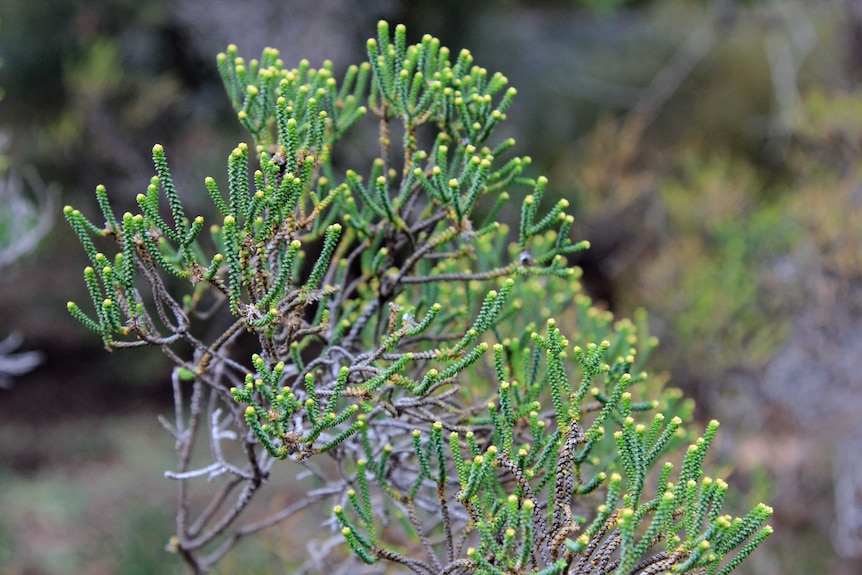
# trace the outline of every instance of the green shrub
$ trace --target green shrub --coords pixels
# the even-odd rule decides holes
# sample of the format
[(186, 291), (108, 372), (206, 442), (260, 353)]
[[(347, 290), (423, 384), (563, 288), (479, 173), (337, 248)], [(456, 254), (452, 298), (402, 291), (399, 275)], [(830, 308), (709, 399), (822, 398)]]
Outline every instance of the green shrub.
[[(234, 45), (218, 58), (219, 70), (239, 119), (254, 139), (230, 152), (226, 186), (208, 177), (204, 186), (220, 216), (206, 238), (204, 218), (186, 215), (161, 145), (152, 148), (156, 174), (138, 200), (140, 214), (113, 215), (104, 186), (95, 191), (105, 224), (97, 225), (70, 206), (64, 212), (91, 260), (84, 273), (96, 313), (69, 303), (70, 313), (101, 336), (108, 350), (156, 345), (174, 361), (175, 421), (162, 423), (176, 440), (178, 468), (165, 474), (178, 483), (177, 532), (169, 544), (197, 574), (209, 571), (238, 541), (326, 500), (333, 526), (340, 533), (358, 563), (388, 562), (417, 573), (729, 573), (771, 533), (769, 506), (760, 504), (740, 519), (721, 513), (727, 483), (704, 474), (702, 465), (719, 426), (713, 420), (700, 438), (682, 430), (692, 404), (642, 370), (654, 342), (643, 318), (616, 320), (580, 293), (579, 272), (566, 258), (589, 245), (570, 241), (566, 199), (541, 208), (547, 180), (523, 175), (530, 159), (510, 155), (515, 141), (494, 139), (515, 94), (503, 75), (475, 66), (468, 50), (453, 55), (430, 35), (408, 47), (405, 29), (380, 22), (377, 39), (368, 41), (369, 60), (336, 80), (330, 63), (312, 69), (306, 60), (288, 70), (275, 50), (266, 49), (259, 60), (243, 61)], [(369, 111), (379, 126), (379, 155), (362, 174), (338, 165), (338, 143)], [(269, 476), (284, 467), (295, 471), (306, 495), (267, 516), (250, 503), (267, 490)], [(514, 229), (497, 221), (515, 189), (527, 188)], [(357, 573), (358, 565), (319, 557), (321, 568)]]

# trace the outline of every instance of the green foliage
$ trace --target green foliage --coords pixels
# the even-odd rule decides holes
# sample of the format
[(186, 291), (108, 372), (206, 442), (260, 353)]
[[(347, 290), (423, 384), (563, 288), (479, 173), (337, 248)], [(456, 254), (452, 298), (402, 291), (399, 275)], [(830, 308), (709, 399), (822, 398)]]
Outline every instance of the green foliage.
[[(63, 211), (91, 261), (84, 273), (95, 313), (69, 303), (70, 313), (102, 337), (108, 349), (158, 344), (175, 362), (176, 424), (164, 424), (177, 440), (180, 471), (167, 474), (185, 486), (200, 477), (226, 475), (231, 486), (244, 485), (233, 506), (220, 514), (225, 495), (190, 523), (188, 499), (181, 498), (173, 547), (196, 572), (205, 572), (241, 537), (269, 523), (244, 524), (223, 539), (279, 459), (301, 463), (328, 486), (308, 498), (334, 498), (333, 517), (358, 561), (393, 561), (417, 573), (728, 573), (768, 535), (770, 508), (760, 505), (742, 519), (721, 514), (727, 484), (706, 475), (702, 466), (719, 424), (712, 422), (696, 440), (681, 427), (692, 406), (642, 369), (654, 343), (643, 318), (616, 320), (580, 293), (579, 272), (566, 257), (589, 246), (567, 237), (573, 221), (565, 199), (542, 211), (547, 179), (524, 177), (529, 158), (511, 157), (512, 140), (493, 142), (515, 94), (504, 76), (476, 66), (468, 50), (453, 55), (430, 35), (408, 47), (404, 27), (379, 23), (377, 39), (368, 40), (368, 63), (349, 68), (339, 83), (329, 62), (317, 70), (305, 61), (290, 70), (271, 48), (257, 60), (243, 60), (234, 45), (218, 57), (219, 70), (239, 120), (252, 134), (253, 144), (240, 143), (229, 155), (226, 189), (208, 177), (204, 188), (223, 218), (203, 240), (204, 219), (186, 214), (162, 145), (153, 146), (154, 177), (138, 201), (140, 214), (113, 215), (104, 188), (97, 189), (101, 226), (69, 206)], [(333, 163), (333, 150), (348, 129), (368, 113), (378, 120), (380, 153), (364, 175)], [(192, 444), (200, 426), (206, 397), (214, 462), (198, 471), (189, 470)], [(517, 231), (494, 218), (518, 187), (525, 188)], [(218, 445), (228, 437), (240, 443), (245, 462), (230, 464)], [(258, 351), (248, 359), (235, 359), (231, 345), (246, 334)], [(310, 462), (325, 453), (337, 462), (338, 475), (331, 478)], [(108, 237), (117, 243), (112, 258), (99, 251)], [(682, 444), (694, 439), (679, 461), (671, 462)], [(484, 215), (476, 208), (481, 202), (493, 207)]]
[[(768, 292), (769, 274), (757, 269), (765, 263), (774, 262), (789, 250), (801, 231), (797, 221), (789, 216), (781, 201), (757, 197), (763, 184), (757, 180), (751, 165), (729, 158), (706, 159), (692, 155), (681, 162), (679, 173), (663, 182), (660, 192), (661, 201), (667, 212), (668, 235), (659, 254), (648, 260), (639, 292), (652, 309), (670, 319), (680, 339), (687, 342), (689, 361), (694, 365), (707, 365), (715, 369), (730, 365), (757, 367), (763, 365), (780, 347), (788, 326), (781, 313), (788, 303), (788, 295)], [(675, 301), (661, 302), (655, 292), (669, 289), (673, 284), (679, 292)]]
[[(804, 96), (805, 108), (793, 130), (798, 141), (792, 155), (794, 174), (799, 184), (799, 190), (789, 201), (789, 210), (798, 226), (806, 231), (804, 250), (813, 247), (817, 254), (816, 266), (821, 270), (818, 274), (824, 276), (818, 281), (833, 285), (828, 290), (839, 292), (843, 298), (862, 275), (862, 259), (859, 255), (858, 240), (862, 224), (862, 216), (858, 210), (860, 173), (857, 160), (862, 144), (857, 128), (862, 122), (862, 97), (858, 91), (852, 92), (825, 93), (819, 90), (812, 90)], [(803, 266), (815, 263), (802, 261)]]

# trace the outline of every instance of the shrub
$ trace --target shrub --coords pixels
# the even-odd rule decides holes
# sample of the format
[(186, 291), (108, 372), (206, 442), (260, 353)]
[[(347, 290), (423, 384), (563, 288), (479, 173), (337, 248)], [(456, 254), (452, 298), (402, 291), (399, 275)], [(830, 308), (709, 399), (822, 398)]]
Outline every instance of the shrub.
[[(246, 62), (232, 45), (217, 60), (229, 97), (254, 142), (239, 144), (229, 155), (226, 187), (207, 177), (204, 186), (221, 218), (206, 240), (204, 218), (186, 215), (161, 145), (152, 148), (156, 174), (137, 200), (141, 213), (114, 216), (104, 186), (95, 190), (105, 223), (98, 226), (70, 206), (63, 211), (91, 259), (84, 272), (96, 315), (69, 302), (70, 313), (101, 337), (109, 350), (157, 345), (174, 361), (175, 421), (162, 423), (176, 441), (178, 468), (165, 474), (178, 483), (177, 531), (170, 544), (195, 573), (205, 573), (240, 540), (325, 500), (331, 507), (331, 523), (352, 551), (353, 563), (323, 565), (329, 571), (360, 572), (359, 564), (391, 563), (416, 573), (729, 573), (769, 535), (770, 507), (760, 504), (740, 519), (721, 513), (728, 484), (703, 474), (702, 465), (719, 426), (714, 420), (697, 439), (681, 427), (692, 405), (642, 369), (652, 346), (644, 317), (616, 320), (585, 297), (567, 257), (589, 245), (570, 241), (566, 199), (541, 210), (547, 179), (524, 176), (530, 158), (511, 156), (514, 140), (493, 138), (515, 94), (503, 75), (475, 66), (468, 50), (453, 55), (430, 35), (408, 47), (405, 28), (379, 23), (377, 40), (368, 40), (368, 62), (350, 68), (339, 82), (328, 62), (316, 70), (306, 60), (289, 70), (272, 48)], [(379, 126), (379, 155), (363, 175), (337, 165), (337, 144), (369, 110)], [(270, 516), (247, 518), (277, 465), (298, 470), (308, 483), (305, 496)], [(510, 190), (527, 187), (515, 230), (497, 220), (510, 203)], [(222, 482), (210, 500), (199, 508), (191, 491), (207, 481)], [(207, 442), (211, 458), (203, 465), (192, 464), (195, 444)]]
[[(53, 226), (55, 215), (57, 191), (43, 184), (33, 169), (24, 170), (12, 169), (10, 160), (6, 153), (8, 135), (0, 128), (0, 205), (4, 206), (0, 214), (0, 271), (8, 269), (25, 256), (34, 251)], [(8, 389), (12, 384), (12, 378), (29, 372), (43, 361), (42, 354), (34, 351), (14, 353), (24, 340), (20, 333), (12, 333), (0, 341), (0, 389)], [(0, 101), (4, 100), (4, 91), (0, 86)], [(0, 69), (4, 62), (0, 58)], [(30, 193), (25, 190), (29, 185)]]

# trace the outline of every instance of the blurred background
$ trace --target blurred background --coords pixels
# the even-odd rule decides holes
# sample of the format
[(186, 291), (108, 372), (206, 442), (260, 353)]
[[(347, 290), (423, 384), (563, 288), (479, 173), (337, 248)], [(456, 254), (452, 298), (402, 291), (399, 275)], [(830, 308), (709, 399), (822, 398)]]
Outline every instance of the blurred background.
[[(11, 575), (184, 573), (178, 558), (163, 551), (173, 524), (174, 487), (161, 473), (173, 465), (172, 442), (154, 417), (171, 409), (169, 366), (158, 350), (105, 353), (98, 338), (66, 314), (66, 300), (88, 301), (81, 272), (86, 256), (60, 215), (66, 203), (95, 218), (94, 187), (105, 183), (119, 213), (131, 208), (152, 174), (150, 154), (153, 143), (164, 143), (189, 212), (208, 214), (203, 177), (223, 178), (227, 154), (245, 138), (221, 89), (214, 56), (232, 42), (248, 60), (268, 45), (278, 48), (289, 67), (306, 57), (314, 66), (329, 58), (339, 70), (364, 58), (364, 45), (379, 18), (406, 23), (412, 42), (430, 32), (454, 50), (469, 48), (480, 66), (506, 74), (519, 93), (504, 129), (533, 160), (532, 175), (547, 174), (554, 194), (570, 199), (577, 218), (575, 238), (591, 240), (592, 248), (580, 261), (591, 296), (619, 316), (645, 307), (661, 343), (652, 367), (697, 400), (700, 419), (723, 421), (716, 457), (730, 479), (738, 510), (764, 499), (775, 507), (775, 533), (739, 572), (862, 574), (862, 257), (862, 0), (480, 0), (152, 1), (122, 0), (2, 0), (0, 16), (0, 337), (0, 572)], [(222, 563), (217, 573), (288, 573), (303, 559), (304, 543), (275, 528)]]

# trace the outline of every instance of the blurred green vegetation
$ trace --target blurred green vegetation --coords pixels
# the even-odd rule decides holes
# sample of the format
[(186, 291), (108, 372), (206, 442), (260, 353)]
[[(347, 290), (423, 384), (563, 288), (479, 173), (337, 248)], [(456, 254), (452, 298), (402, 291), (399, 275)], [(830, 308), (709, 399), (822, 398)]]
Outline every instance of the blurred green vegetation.
[[(787, 399), (760, 383), (777, 356), (801, 340), (819, 342), (841, 320), (853, 324), (862, 314), (862, 164), (862, 106), (859, 8), (852, 0), (748, 2), (694, 0), (483, 2), (372, 2), (359, 11), (352, 3), (327, 0), (316, 5), (322, 17), (344, 22), (329, 54), (318, 37), (313, 49), (341, 63), (355, 60), (371, 27), (351, 33), (382, 16), (404, 20), (412, 32), (436, 34), (454, 48), (469, 47), (482, 65), (505, 72), (520, 94), (510, 114), (519, 150), (533, 156), (536, 172), (552, 174), (549, 189), (567, 197), (579, 213), (574, 234), (594, 245), (581, 261), (589, 294), (620, 318), (644, 306), (662, 343), (655, 354), (675, 385), (696, 396), (702, 413), (718, 414), (725, 424), (803, 454), (786, 460), (767, 450), (754, 466), (730, 444), (725, 451), (754, 493), (766, 490), (763, 474), (781, 478), (776, 489), (776, 534), (745, 573), (862, 572), (860, 559), (836, 557), (829, 537), (834, 518), (828, 455), (813, 458), (811, 445), (834, 445), (851, 424), (842, 418), (800, 426), (801, 410), (831, 393)], [(39, 250), (0, 277), (0, 333), (21, 330), (29, 347), (46, 350), (49, 362), (0, 397), (0, 570), (4, 573), (180, 573), (178, 560), (163, 551), (173, 498), (172, 486), (160, 477), (172, 449), (149, 414), (139, 419), (105, 419), (140, 408), (152, 414), (168, 400), (163, 358), (152, 353), (131, 366), (126, 354), (107, 355), (64, 313), (67, 299), (87, 299), (79, 274), (85, 257), (59, 226)], [(131, 206), (152, 175), (148, 156), (155, 141), (166, 145), (182, 179), (176, 183), (192, 211), (208, 205), (202, 178), (222, 172), (225, 157), (244, 134), (230, 114), (208, 46), (228, 36), (244, 50), (258, 38), (233, 17), (231, 2), (212, 2), (210, 12), (230, 15), (220, 27), (196, 28), (187, 2), (99, 0), (93, 2), (5, 0), (0, 6), (0, 87), (0, 129), (13, 165), (34, 165), (45, 180), (61, 183), (65, 203), (88, 206), (95, 184), (102, 183)], [(290, 572), (297, 564), (281, 546), (295, 531), (274, 530), (257, 544), (268, 549), (257, 566), (238, 561), (222, 572)], [(829, 359), (848, 355), (847, 338), (826, 338), (833, 347), (805, 359), (829, 375)], [(257, 0), (244, 9), (289, 18), (300, 4)], [(313, 48), (276, 34), (284, 58), (299, 59)], [(835, 401), (858, 406), (862, 390)], [(806, 515), (782, 515), (783, 500)]]

